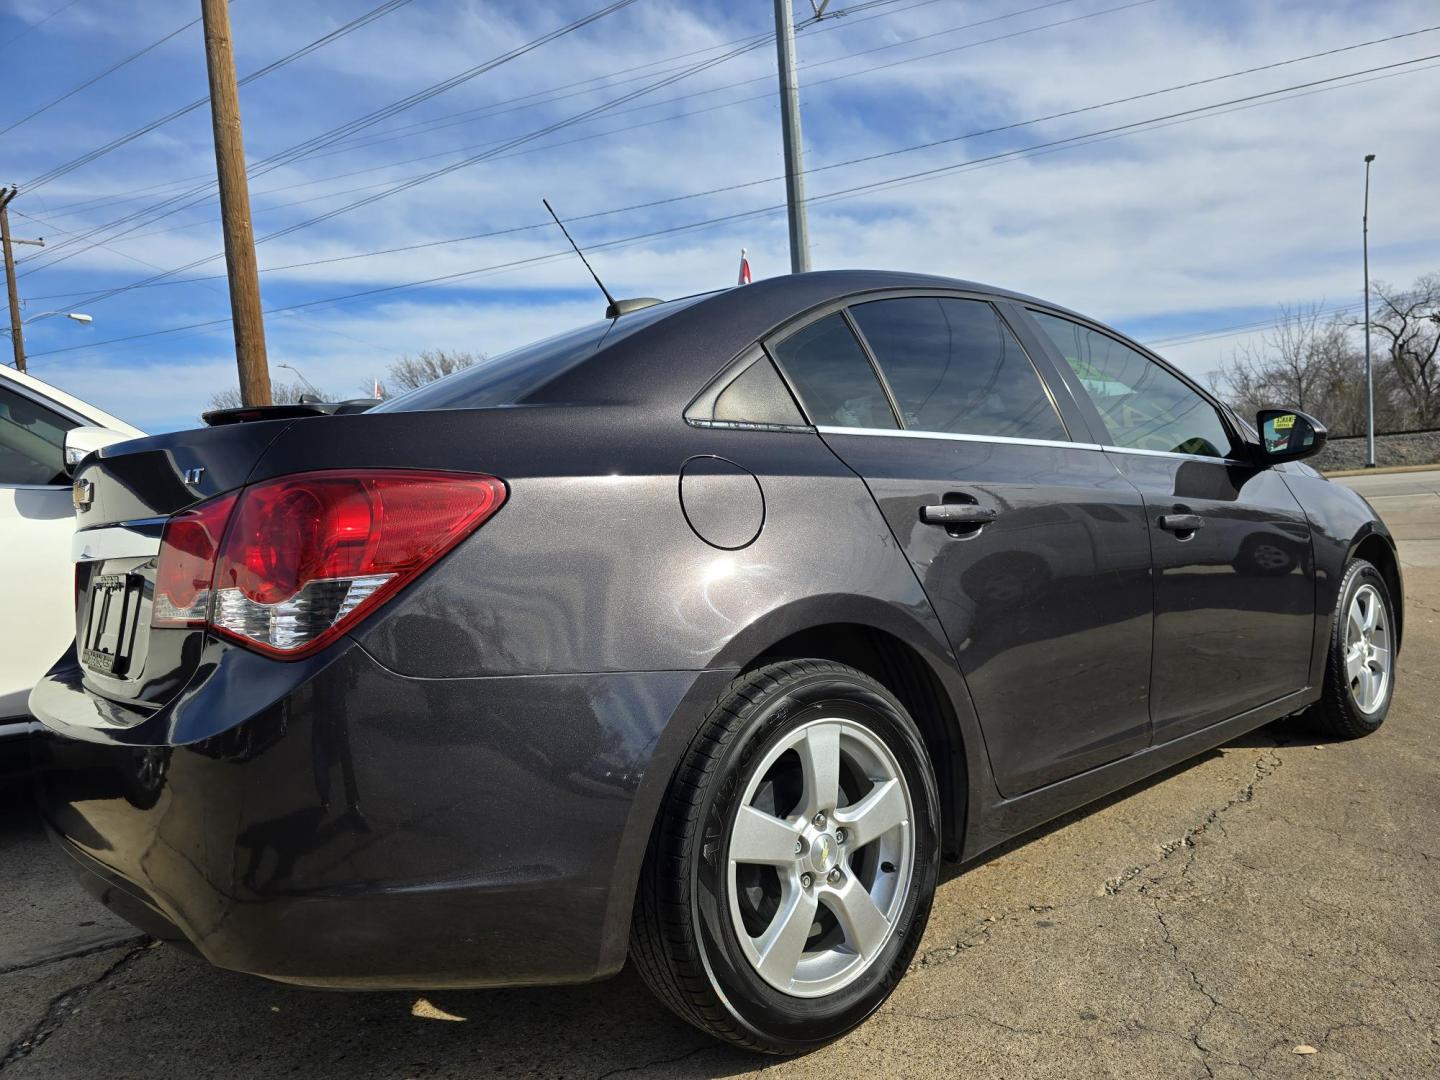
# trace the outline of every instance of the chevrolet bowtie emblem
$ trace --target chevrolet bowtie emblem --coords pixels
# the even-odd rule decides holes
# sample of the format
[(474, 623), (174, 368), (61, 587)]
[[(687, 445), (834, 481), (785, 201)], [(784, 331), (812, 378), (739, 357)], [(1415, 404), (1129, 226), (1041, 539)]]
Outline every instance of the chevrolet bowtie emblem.
[(87, 479), (76, 480), (72, 487), (72, 502), (75, 509), (82, 512), (88, 509), (93, 503), (94, 491), (94, 484)]

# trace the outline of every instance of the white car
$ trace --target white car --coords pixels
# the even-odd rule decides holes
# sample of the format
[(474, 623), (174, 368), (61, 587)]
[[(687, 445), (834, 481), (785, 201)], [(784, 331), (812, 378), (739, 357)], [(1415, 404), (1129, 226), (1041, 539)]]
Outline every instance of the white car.
[(74, 567), (70, 557), (75, 521), (66, 457), (67, 433), (71, 433), (71, 456), (109, 443), (142, 436), (146, 433), (33, 377), (0, 366), (0, 549), (5, 555), (0, 578), (0, 744), (0, 757), (13, 759), (31, 724), (26, 705), (31, 688), (65, 651), (74, 635), (73, 607)]

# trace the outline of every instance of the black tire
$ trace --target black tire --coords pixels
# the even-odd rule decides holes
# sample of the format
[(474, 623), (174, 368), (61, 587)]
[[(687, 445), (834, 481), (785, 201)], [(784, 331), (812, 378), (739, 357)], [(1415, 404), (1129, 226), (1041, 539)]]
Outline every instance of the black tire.
[[(1356, 558), (1349, 563), (1342, 579), (1332, 623), (1322, 697), (1317, 705), (1306, 714), (1307, 721), (1322, 733), (1338, 738), (1354, 739), (1373, 733), (1383, 724), (1393, 697), (1396, 666), (1394, 652), (1394, 607), (1384, 578), (1370, 562)], [(1385, 612), (1386, 626), (1390, 628), (1390, 673), (1380, 706), (1368, 714), (1358, 706), (1347, 675), (1345, 631), (1346, 616), (1355, 595), (1365, 585), (1373, 586), (1380, 598)]]
[[(880, 684), (853, 668), (826, 660), (791, 660), (773, 663), (737, 678), (710, 711), (676, 770), (655, 825), (637, 891), (629, 951), (639, 972), (661, 1001), (688, 1022), (718, 1038), (749, 1049), (778, 1054), (802, 1053), (831, 1041), (863, 1022), (888, 996), (907, 969), (928, 920), (940, 861), (940, 806), (933, 769), (919, 731), (901, 704)], [(751, 773), (787, 734), (815, 719), (837, 717), (860, 724), (891, 753), (910, 792), (914, 851), (908, 887), (887, 940), (855, 980), (822, 997), (793, 997), (767, 984), (745, 958), (730, 918), (728, 860), (731, 827)]]

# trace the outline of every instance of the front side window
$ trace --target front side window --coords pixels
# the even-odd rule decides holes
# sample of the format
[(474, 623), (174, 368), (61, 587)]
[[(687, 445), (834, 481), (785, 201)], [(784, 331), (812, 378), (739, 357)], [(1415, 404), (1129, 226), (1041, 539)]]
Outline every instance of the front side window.
[(837, 313), (812, 322), (775, 346), (774, 355), (798, 393), (813, 425), (895, 430), (898, 426), (885, 394), (866, 355), (843, 317)]
[(1068, 435), (1033, 365), (994, 307), (984, 301), (954, 298), (914, 297), (871, 301), (854, 306), (849, 310), (875, 355), (908, 429), (947, 433), (1065, 441)]
[(1232, 440), (1215, 407), (1186, 383), (1143, 354), (1113, 338), (1065, 318), (1033, 310), (1031, 314), (1068, 363), (1099, 412), (1114, 446), (1224, 458), (1232, 455)]
[(4, 387), (0, 387), (0, 485), (47, 485), (67, 482), (64, 468), (63, 447), (65, 431), (78, 425), (64, 417)]

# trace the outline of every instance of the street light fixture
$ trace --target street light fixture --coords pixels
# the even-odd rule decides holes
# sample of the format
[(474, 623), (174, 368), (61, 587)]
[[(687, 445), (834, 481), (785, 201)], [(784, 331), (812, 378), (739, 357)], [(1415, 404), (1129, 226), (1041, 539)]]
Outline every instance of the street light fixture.
[[(21, 325), (27, 325), (43, 318), (62, 316), (68, 319), (84, 324), (89, 324), (93, 322), (93, 316), (86, 313), (59, 311), (48, 311), (31, 316), (22, 320)], [(11, 328), (0, 328), (10, 334)]]
[(1368, 201), (1371, 165), (1376, 155), (1372, 153), (1364, 156), (1365, 177), (1364, 207), (1362, 217), (1362, 235), (1364, 278), (1366, 400), (1367, 425), (1366, 430), (1366, 455), (1365, 468), (1376, 467), (1375, 448), (1375, 421), (1373, 368), (1371, 350), (1370, 284), (1368, 270)]
[(324, 396), (317, 386), (309, 381), (299, 369), (288, 363), (279, 363), (277, 367), (289, 370), (296, 374), (299, 378), (317, 398), (323, 398)]

